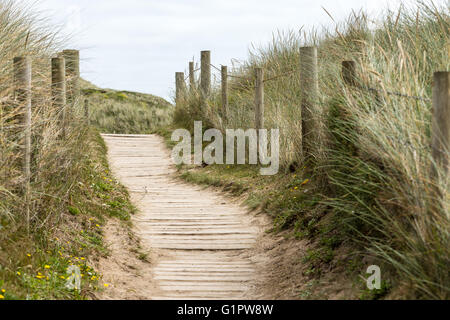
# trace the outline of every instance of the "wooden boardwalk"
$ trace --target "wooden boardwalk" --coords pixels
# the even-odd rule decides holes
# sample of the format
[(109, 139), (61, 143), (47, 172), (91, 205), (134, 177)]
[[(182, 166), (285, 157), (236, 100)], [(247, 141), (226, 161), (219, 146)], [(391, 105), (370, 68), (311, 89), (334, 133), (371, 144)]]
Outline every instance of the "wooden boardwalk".
[(157, 252), (157, 258), (152, 264), (151, 272), (156, 288), (154, 295), (148, 298), (153, 300), (166, 299), (246, 299), (246, 294), (254, 283), (256, 267), (249, 258), (248, 252), (255, 244), (257, 238), (261, 231), (244, 208), (230, 202), (218, 193), (185, 183), (175, 178), (174, 174), (176, 170), (162, 139), (154, 135), (103, 135), (109, 150), (109, 160), (114, 174), (129, 190), (133, 201), (141, 212), (132, 219), (139, 236), (146, 246)]

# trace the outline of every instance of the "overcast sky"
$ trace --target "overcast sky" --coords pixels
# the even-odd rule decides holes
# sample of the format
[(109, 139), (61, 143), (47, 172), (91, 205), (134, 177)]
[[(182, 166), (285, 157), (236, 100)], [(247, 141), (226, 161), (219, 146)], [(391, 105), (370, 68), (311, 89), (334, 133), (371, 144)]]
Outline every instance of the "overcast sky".
[(265, 44), (270, 40), (274, 31), (290, 29), (298, 30), (303, 26), (308, 29), (313, 26), (329, 25), (331, 20), (321, 7), (326, 8), (338, 20), (342, 20), (353, 10), (364, 8), (367, 12), (376, 16), (385, 7), (397, 8), (400, 2), (411, 2), (408, 0), (246, 0), (40, 0), (33, 6), (54, 23), (63, 26), (64, 33), (73, 34), (70, 47), (81, 50), (82, 60), (82, 77), (101, 87), (150, 93), (170, 99), (174, 88), (174, 73), (187, 70), (189, 60), (193, 58), (198, 62), (200, 50), (212, 50), (212, 63), (216, 65), (229, 65), (232, 58), (242, 60), (246, 58), (250, 44)]

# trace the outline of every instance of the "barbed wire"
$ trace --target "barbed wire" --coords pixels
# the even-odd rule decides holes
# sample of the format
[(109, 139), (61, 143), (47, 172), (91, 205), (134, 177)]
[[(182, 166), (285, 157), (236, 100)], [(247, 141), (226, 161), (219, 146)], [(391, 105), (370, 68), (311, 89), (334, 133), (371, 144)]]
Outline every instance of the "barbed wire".
[[(196, 68), (198, 69), (193, 70), (193, 74), (194, 74), (202, 69), (200, 68)], [(185, 77), (185, 81), (186, 81), (190, 78), (191, 74), (189, 74)]]
[(211, 66), (217, 70), (217, 71), (221, 72), (223, 71), (214, 65), (212, 64), (209, 65)]
[[(228, 77), (241, 79), (246, 80), (251, 80), (251, 78), (247, 77), (238, 76), (231, 74), (228, 73), (227, 76)], [(210, 64), (212, 67), (221, 72), (222, 72), (222, 70), (215, 66), (216, 65)]]
[(232, 78), (236, 78), (245, 80), (250, 81), (251, 79), (251, 78), (239, 76), (234, 75), (230, 74), (227, 75), (227, 76)]
[[(282, 77), (287, 76), (297, 71), (297, 69), (294, 69), (287, 72), (264, 80), (263, 82), (268, 82)], [(253, 78), (238, 76), (231, 74), (227, 74), (228, 77), (241, 79), (250, 81)], [(210, 64), (212, 67), (219, 71), (221, 71), (219, 68), (212, 64)]]
[(403, 93), (380, 89), (373, 88), (366, 86), (356, 86), (360, 89), (361, 89), (377, 93), (387, 93), (385, 94), (390, 95), (397, 96), (403, 98), (412, 99), (420, 101), (428, 102), (432, 102), (432, 100), (431, 99), (417, 96), (411, 96)]
[[(385, 94), (400, 97), (402, 98), (418, 100), (418, 101), (431, 102), (432, 100), (428, 98), (417, 96), (413, 96), (398, 92), (393, 91), (374, 88), (367, 86), (362, 85), (362, 86), (353, 85), (357, 88), (365, 90), (372, 92)], [(264, 83), (272, 81), (284, 77), (291, 75), (294, 73), (300, 71), (296, 68), (281, 74), (263, 80)], [(235, 78), (249, 81), (253, 78), (238, 76), (231, 74), (227, 74), (227, 77)], [(218, 67), (210, 63), (209, 65), (218, 71), (223, 72)], [(201, 70), (201, 68), (197, 68), (194, 72)], [(186, 79), (190, 78), (188, 76)]]
[(264, 83), (267, 82), (278, 79), (282, 77), (284, 77), (292, 74), (293, 73), (299, 71), (296, 69), (294, 69), (289, 71), (273, 77), (266, 79), (263, 81)]

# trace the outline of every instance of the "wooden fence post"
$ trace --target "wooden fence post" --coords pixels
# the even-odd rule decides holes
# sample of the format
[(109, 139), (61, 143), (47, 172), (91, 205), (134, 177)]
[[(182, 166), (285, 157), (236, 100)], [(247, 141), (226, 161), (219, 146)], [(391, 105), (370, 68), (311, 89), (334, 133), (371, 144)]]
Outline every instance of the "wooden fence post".
[(89, 127), (90, 124), (90, 120), (89, 103), (89, 99), (86, 98), (84, 101), (84, 107), (86, 122)]
[(24, 109), (23, 123), (25, 136), (24, 145), (24, 162), (23, 171), (26, 178), (30, 177), (31, 141), (31, 67), (31, 59), (28, 57), (18, 57), (14, 59), (14, 71), (15, 93), (16, 99), (20, 107)]
[(255, 121), (256, 129), (259, 130), (264, 128), (264, 70), (261, 68), (256, 68), (255, 71), (256, 78), (255, 85)]
[(19, 107), (24, 109), (23, 123), (24, 133), (24, 143), (23, 147), (24, 151), (23, 165), (24, 183), (24, 188), (26, 207), (27, 230), (30, 231), (30, 191), (31, 169), (31, 120), (32, 115), (31, 108), (31, 91), (32, 69), (31, 57), (16, 57), (13, 62), (14, 68), (14, 76), (15, 98), (19, 105)]
[(65, 74), (66, 76), (65, 64), (65, 60), (63, 57), (51, 58), (52, 85), (51, 87), (52, 97), (52, 102), (56, 112), (60, 112), (60, 120), (62, 128), (62, 135), (64, 139), (66, 132), (66, 81)]
[(61, 55), (65, 58), (67, 82), (67, 103), (73, 103), (77, 100), (80, 95), (80, 85), (79, 81), (80, 77), (80, 52), (77, 50), (64, 50)]
[(210, 93), (211, 89), (211, 52), (209, 51), (202, 51), (201, 54), (201, 90), (204, 98), (208, 97)]
[(313, 156), (313, 151), (319, 141), (317, 141), (319, 136), (319, 127), (315, 120), (316, 116), (319, 111), (315, 106), (318, 96), (319, 87), (318, 82), (317, 49), (316, 47), (302, 47), (300, 50), (300, 72), (302, 103), (301, 102), (302, 125), (302, 135), (303, 155), (307, 160)]
[(195, 89), (195, 73), (194, 69), (195, 67), (194, 62), (189, 62), (189, 76), (190, 90), (192, 93)]
[(227, 66), (222, 66), (221, 71), (221, 79), (222, 99), (222, 115), (224, 122), (226, 122), (228, 117), (228, 70)]
[(449, 101), (450, 93), (450, 72), (436, 72), (434, 75), (433, 100), (432, 140), (432, 155), (436, 165), (440, 169), (442, 169), (448, 176), (449, 167), (450, 137), (450, 105)]
[(354, 61), (343, 61), (342, 64), (342, 75), (345, 83), (350, 86), (355, 86), (357, 85), (356, 66), (356, 62)]
[(185, 76), (183, 72), (177, 72), (176, 75), (176, 104), (178, 104), (182, 99), (185, 95)]

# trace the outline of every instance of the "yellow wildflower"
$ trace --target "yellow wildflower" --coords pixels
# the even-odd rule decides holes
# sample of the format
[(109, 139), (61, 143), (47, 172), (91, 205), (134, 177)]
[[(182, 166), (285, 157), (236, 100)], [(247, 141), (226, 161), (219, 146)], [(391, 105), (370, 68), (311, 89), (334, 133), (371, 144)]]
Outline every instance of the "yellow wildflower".
[(1, 289), (1, 292), (4, 293), (7, 291), (5, 289)]
[(311, 181), (308, 179), (307, 179), (301, 184), (304, 185), (305, 185)]
[(51, 267), (49, 265), (45, 265), (44, 269), (45, 268), (46, 269), (50, 269)]
[(22, 274), (19, 272), (17, 272), (17, 275), (20, 276)]
[(65, 277), (64, 276), (60, 276), (60, 280), (61, 279), (65, 280)]
[(109, 287), (109, 284), (104, 284), (104, 287), (107, 288)]
[(2, 300), (6, 298), (2, 295), (0, 295), (0, 300)]
[(31, 254), (27, 254), (28, 257), (31, 257)]

